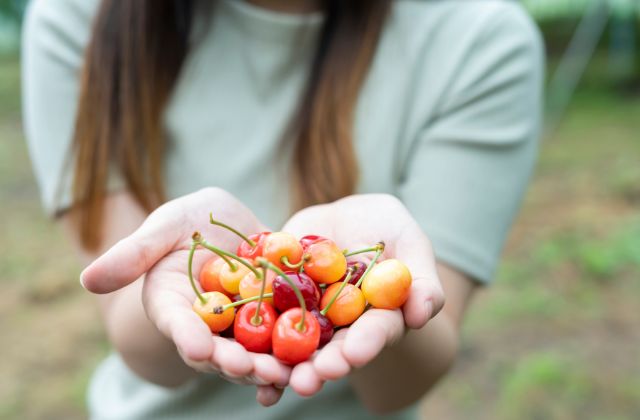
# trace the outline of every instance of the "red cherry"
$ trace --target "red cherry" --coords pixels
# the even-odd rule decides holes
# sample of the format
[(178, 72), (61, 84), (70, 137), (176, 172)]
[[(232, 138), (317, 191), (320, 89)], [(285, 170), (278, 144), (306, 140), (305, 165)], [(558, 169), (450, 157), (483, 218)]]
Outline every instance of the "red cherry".
[[(293, 283), (297, 286), (301, 293), (307, 306), (307, 310), (311, 310), (318, 307), (320, 300), (320, 291), (311, 278), (306, 273), (286, 272), (286, 274)], [(291, 308), (301, 306), (293, 289), (287, 281), (280, 276), (277, 276), (272, 285), (274, 305), (278, 311), (283, 312)]]
[(314, 243), (322, 241), (327, 239), (321, 236), (315, 235), (307, 235), (303, 237), (299, 241), (302, 246), (302, 247), (305, 252), (307, 248)]
[(319, 348), (321, 348), (330, 341), (333, 336), (334, 332), (334, 327), (332, 323), (326, 316), (322, 315), (318, 309), (313, 309), (311, 312), (316, 318), (319, 324), (321, 330), (319, 344)]
[(219, 333), (220, 337), (229, 338), (234, 338), (234, 325), (232, 324), (224, 330)]
[(303, 313), (301, 308), (297, 307), (289, 309), (285, 312), (277, 319), (273, 330), (272, 339), (273, 354), (281, 361), (287, 364), (294, 365), (308, 359), (315, 351), (318, 347), (320, 336), (320, 327), (317, 319), (310, 312), (306, 311), (304, 324), (301, 330), (297, 328), (302, 318)]
[(236, 341), (243, 345), (249, 351), (259, 353), (267, 353), (271, 351), (272, 337), (272, 332), (277, 318), (277, 314), (273, 307), (268, 303), (263, 301), (259, 309), (260, 325), (254, 325), (253, 321), (258, 301), (252, 301), (242, 306), (236, 315), (234, 323), (234, 334)]
[(238, 247), (236, 253), (239, 257), (247, 259), (254, 259), (263, 255), (262, 254), (265, 238), (272, 232), (263, 232), (251, 235), (248, 237), (257, 244), (254, 248), (247, 242), (243, 240)]
[(340, 282), (344, 281), (345, 277), (351, 268), (353, 271), (349, 283), (355, 285), (362, 276), (366, 270), (367, 264), (363, 262), (359, 261), (351, 261), (347, 263), (347, 273), (338, 281)]

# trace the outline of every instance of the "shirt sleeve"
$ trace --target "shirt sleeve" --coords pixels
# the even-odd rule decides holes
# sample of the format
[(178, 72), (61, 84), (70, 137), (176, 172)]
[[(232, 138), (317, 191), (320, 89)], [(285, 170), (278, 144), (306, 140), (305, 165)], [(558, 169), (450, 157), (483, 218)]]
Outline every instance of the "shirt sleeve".
[(72, 163), (71, 150), (79, 88), (79, 75), (83, 60), (84, 50), (90, 35), (91, 25), (98, 1), (93, 0), (35, 0), (30, 3), (26, 13), (22, 37), (22, 85), (23, 121), (30, 157), (44, 207), (51, 216), (71, 205)]
[(404, 167), (399, 195), (432, 241), (436, 257), (483, 283), (489, 283), (493, 278), (507, 233), (519, 207), (535, 162), (542, 104), (543, 50), (539, 34), (533, 22), (520, 7), (505, 2), (505, 7), (485, 21), (481, 32), (458, 65), (461, 70), (452, 82), (435, 117), (423, 124), (411, 149), (410, 157)]

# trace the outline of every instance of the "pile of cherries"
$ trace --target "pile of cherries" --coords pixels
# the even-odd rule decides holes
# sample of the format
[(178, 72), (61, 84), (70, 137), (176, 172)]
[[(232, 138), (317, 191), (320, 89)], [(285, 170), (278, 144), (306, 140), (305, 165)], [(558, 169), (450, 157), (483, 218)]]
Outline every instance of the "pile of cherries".
[[(298, 240), (292, 234), (284, 232), (264, 232), (246, 236), (228, 225), (216, 220), (210, 215), (210, 223), (228, 229), (243, 239), (235, 254), (219, 248), (206, 241), (198, 231), (193, 234), (188, 263), (189, 280), (197, 297), (192, 308), (214, 333), (233, 338), (251, 352), (271, 353), (282, 362), (292, 365), (305, 361), (319, 348), (325, 345), (333, 336), (334, 329), (352, 324), (367, 308), (396, 309), (403, 305), (408, 297), (412, 279), (408, 268), (396, 258), (377, 262), (385, 248), (382, 242), (371, 247), (350, 252), (339, 248), (332, 240), (311, 234)], [(192, 271), (193, 253), (200, 246), (217, 254), (205, 263), (199, 275), (199, 281), (204, 294), (197, 288)], [(349, 257), (366, 253), (375, 253), (371, 262), (349, 261)]]

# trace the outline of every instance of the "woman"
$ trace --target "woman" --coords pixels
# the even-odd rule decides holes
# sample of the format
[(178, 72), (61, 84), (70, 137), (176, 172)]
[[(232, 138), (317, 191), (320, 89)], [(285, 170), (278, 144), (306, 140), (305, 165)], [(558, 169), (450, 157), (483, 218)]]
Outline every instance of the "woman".
[[(67, 230), (85, 264), (94, 261), (81, 275), (84, 287), (99, 294), (104, 323), (115, 352), (96, 370), (89, 392), (89, 408), (93, 418), (319, 418), (364, 418), (372, 412), (415, 417), (415, 403), (447, 370), (454, 360), (461, 320), (474, 289), (492, 279), (506, 233), (522, 197), (535, 157), (541, 104), (542, 56), (538, 33), (523, 10), (508, 1), (223, 0), (181, 1), (49, 0), (33, 2), (26, 18), (24, 46), (24, 97), (27, 138), (44, 205)], [(341, 331), (313, 360), (290, 369), (270, 356), (247, 353), (239, 344), (211, 335), (188, 307), (193, 299), (185, 283), (185, 248), (195, 228), (227, 249), (235, 249), (237, 239), (206, 224), (209, 210), (248, 233), (269, 229), (328, 235), (347, 248), (385, 239), (387, 257), (396, 256), (406, 262), (415, 277), (411, 297), (401, 312), (369, 311), (349, 329)], [(255, 384), (260, 405), (277, 405), (267, 410), (252, 401), (253, 388), (229, 383)], [(194, 267), (197, 272), (208, 256), (198, 252)]]

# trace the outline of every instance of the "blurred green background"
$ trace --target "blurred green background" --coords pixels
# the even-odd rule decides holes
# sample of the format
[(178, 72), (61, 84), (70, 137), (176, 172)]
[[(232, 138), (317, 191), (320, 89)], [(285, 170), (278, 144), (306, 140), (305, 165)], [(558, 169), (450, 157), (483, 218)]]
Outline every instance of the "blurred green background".
[[(424, 400), (424, 418), (471, 419), (640, 419), (640, 145), (640, 7), (637, 0), (610, 1), (601, 35), (597, 32), (599, 2), (586, 0), (523, 0), (544, 31), (549, 57), (550, 92), (548, 109), (550, 125), (543, 140), (539, 165), (525, 204), (511, 234), (495, 285), (481, 292), (467, 315), (460, 359), (450, 376)], [(93, 300), (77, 284), (79, 268), (60, 230), (42, 214), (23, 137), (20, 115), (19, 17), (23, 9), (23, 1), (0, 0), (0, 277), (0, 336), (3, 342), (0, 363), (0, 419), (70, 419), (86, 417), (83, 394), (93, 367), (109, 351)], [(562, 57), (584, 16), (593, 18), (574, 54)], [(592, 55), (584, 41), (590, 36), (599, 42)]]

